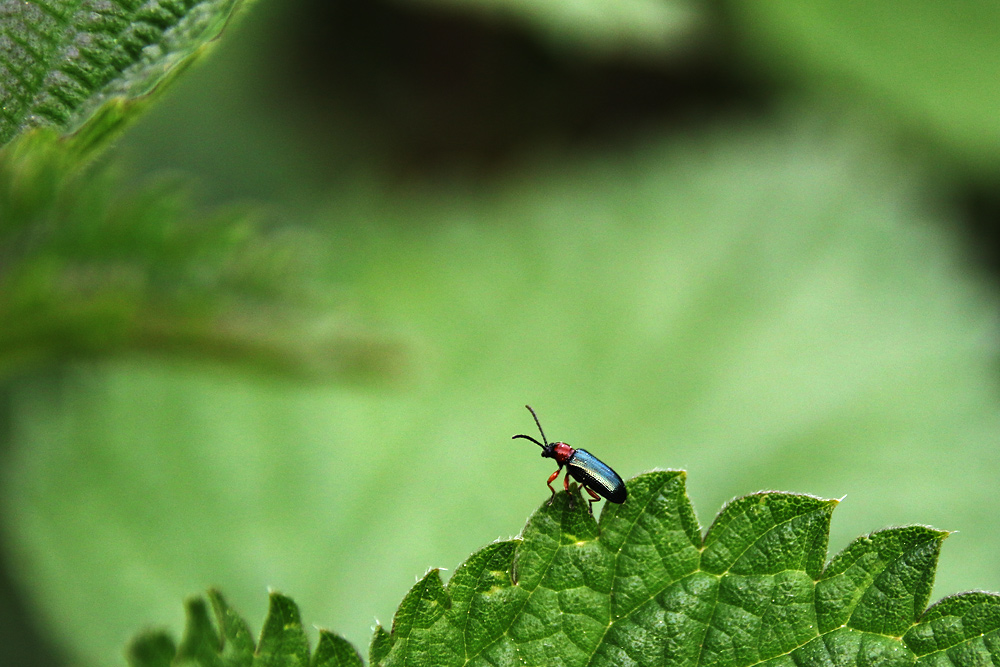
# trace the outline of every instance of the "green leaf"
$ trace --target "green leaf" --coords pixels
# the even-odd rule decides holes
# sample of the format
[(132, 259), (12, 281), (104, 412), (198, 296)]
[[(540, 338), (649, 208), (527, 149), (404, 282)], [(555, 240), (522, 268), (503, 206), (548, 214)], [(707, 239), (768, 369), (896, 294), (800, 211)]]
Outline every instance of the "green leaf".
[(948, 3), (937, 0), (917, 0), (903, 4), (815, 0), (789, 3), (778, 0), (730, 1), (733, 17), (744, 32), (750, 49), (760, 54), (767, 66), (800, 79), (804, 86), (823, 85), (838, 91), (849, 85), (849, 99), (868, 99), (870, 109), (883, 113), (888, 110), (918, 136), (928, 136), (971, 165), (995, 175), (1000, 168), (1000, 116), (995, 112), (1000, 102), (1000, 49), (996, 48), (996, 27), (1000, 21), (1000, 4), (993, 2)]
[(65, 133), (80, 130), (92, 117), (97, 122), (86, 129), (84, 142), (91, 146), (101, 143), (129, 117), (131, 108), (200, 55), (220, 32), (240, 4), (240, 0), (155, 0), (149, 3), (132, 0), (53, 0), (27, 2), (6, 0), (0, 1), (0, 145), (28, 127), (47, 125)]
[(929, 609), (920, 624), (910, 629), (903, 638), (907, 646), (918, 656), (918, 665), (987, 665), (1000, 663), (1000, 596), (993, 593), (971, 592), (948, 597)]
[(210, 590), (208, 596), (212, 604), (219, 627), (220, 634), (222, 638), (221, 655), (222, 663), (228, 667), (235, 667), (246, 663), (252, 659), (255, 645), (248, 625), (227, 603), (220, 592), (216, 590)]
[(310, 667), (363, 667), (363, 662), (360, 655), (350, 642), (340, 636), (325, 630), (320, 630), (319, 641), (310, 663)]
[[(444, 586), (437, 568), (430, 571), (405, 595), (394, 617), (391, 634), (376, 626), (370, 650), (371, 665), (441, 667), (526, 665), (742, 667), (763, 664), (786, 667), (946, 665), (956, 667), (996, 664), (1000, 653), (1000, 595), (979, 592), (956, 595), (925, 611), (941, 545), (948, 533), (921, 526), (890, 528), (857, 539), (824, 567), (830, 518), (838, 502), (799, 494), (763, 491), (727, 503), (702, 541), (685, 488), (684, 471), (657, 471), (630, 480), (629, 497), (623, 505), (607, 505), (596, 524), (577, 489), (559, 494), (531, 517), (519, 539), (496, 542), (473, 554)], [(253, 662), (248, 647), (228, 665), (305, 665), (310, 653), (294, 602), (272, 593), (271, 608)], [(188, 630), (177, 656), (205, 666), (220, 664), (216, 638), (203, 604), (188, 604)], [(310, 665), (346, 667), (363, 664), (347, 640), (324, 631)], [(226, 606), (215, 605), (221, 629), (236, 618)], [(152, 654), (140, 636), (129, 652), (131, 656)], [(157, 664), (132, 657), (137, 667)]]
[(219, 667), (223, 664), (219, 654), (221, 641), (208, 615), (208, 606), (202, 598), (191, 598), (187, 604), (187, 624), (184, 637), (178, 648), (173, 664), (186, 665), (202, 665), (214, 667)]
[(278, 593), (271, 593), (268, 615), (257, 646), (254, 664), (263, 667), (282, 667), (286, 665), (299, 665), (303, 667), (309, 664), (309, 648), (307, 639), (301, 623), (298, 608), (291, 599)]
[(338, 305), (316, 298), (309, 267), (308, 237), (289, 229), (269, 229), (249, 214), (231, 210), (204, 212), (193, 207), (184, 188), (178, 183), (154, 184), (134, 195), (116, 195), (117, 179), (108, 171), (93, 173), (79, 168), (75, 146), (59, 140), (52, 130), (35, 130), (0, 150), (0, 322), (0, 380), (29, 370), (58, 365), (74, 359), (101, 357), (132, 351), (211, 358), (293, 376), (357, 378), (380, 374), (394, 364), (395, 348), (335, 315)]
[(158, 667), (187, 665), (195, 667), (361, 667), (363, 663), (356, 650), (344, 638), (322, 629), (317, 648), (310, 661), (309, 647), (296, 604), (288, 597), (273, 591), (270, 596), (270, 607), (259, 641), (255, 647), (246, 623), (226, 602), (218, 591), (213, 590), (208, 593), (219, 630), (214, 627), (208, 615), (208, 606), (202, 598), (193, 598), (187, 602), (187, 626), (184, 639), (176, 652), (169, 636), (158, 632), (144, 633), (133, 640), (126, 653), (131, 667)]
[[(790, 493), (765, 492), (739, 498), (725, 506), (701, 542), (681, 471), (647, 473), (630, 481), (627, 503), (607, 506), (598, 525), (583, 509), (582, 498), (562, 493), (531, 517), (520, 540), (495, 544), (473, 555), (444, 587), (433, 569), (403, 599), (388, 638), (378, 630), (371, 654), (372, 665), (726, 665), (736, 667), (767, 662), (786, 666), (822, 665), (913, 664), (918, 633), (941, 615), (933, 610), (920, 620), (930, 592), (940, 544), (948, 533), (918, 526), (889, 529), (856, 540), (824, 569), (829, 522), (837, 502)], [(998, 628), (996, 615), (976, 627)], [(999, 599), (986, 594), (981, 603), (988, 606)]]
[[(829, 564), (817, 589), (817, 614), (820, 627), (826, 630), (846, 624), (859, 629), (899, 636), (909, 628), (913, 619), (927, 605), (943, 534), (930, 528), (913, 526), (906, 528), (881, 531), (856, 541)], [(903, 585), (908, 594), (898, 595), (899, 585)]]

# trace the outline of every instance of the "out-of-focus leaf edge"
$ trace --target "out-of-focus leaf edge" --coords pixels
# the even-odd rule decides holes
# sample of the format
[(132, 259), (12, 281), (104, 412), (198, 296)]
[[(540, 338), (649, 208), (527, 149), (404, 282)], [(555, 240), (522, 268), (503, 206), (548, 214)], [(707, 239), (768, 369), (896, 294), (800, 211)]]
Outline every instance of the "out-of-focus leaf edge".
[[(208, 32), (202, 43), (164, 69), (161, 76), (143, 89), (128, 94), (111, 97), (92, 110), (84, 110), (67, 128), (58, 128), (68, 150), (82, 164), (94, 159), (106, 148), (153, 102), (184, 72), (207, 54), (234, 20), (254, 0), (236, 0), (214, 30)], [(35, 129), (29, 126), (11, 136), (1, 147), (15, 142), (18, 137)]]
[(236, 0), (225, 17), (214, 32), (206, 36), (205, 41), (164, 71), (162, 77), (146, 89), (127, 96), (118, 96), (108, 99), (88, 116), (77, 120), (77, 125), (67, 130), (65, 139), (74, 153), (83, 161), (94, 158), (116, 138), (183, 73), (207, 55), (234, 20), (254, 0)]
[(406, 376), (406, 343), (337, 311), (337, 304), (318, 298), (309, 253), (312, 237), (304, 230), (266, 225), (258, 215), (237, 208), (202, 211), (193, 206), (182, 183), (149, 184), (136, 193), (116, 195), (118, 180), (114, 171), (81, 169), (79, 157), (55, 128), (48, 126), (28, 130), (0, 149), (0, 285), (0, 383), (35, 372), (63, 368), (70, 363), (132, 355), (217, 361), (266, 375), (307, 381), (394, 382)]

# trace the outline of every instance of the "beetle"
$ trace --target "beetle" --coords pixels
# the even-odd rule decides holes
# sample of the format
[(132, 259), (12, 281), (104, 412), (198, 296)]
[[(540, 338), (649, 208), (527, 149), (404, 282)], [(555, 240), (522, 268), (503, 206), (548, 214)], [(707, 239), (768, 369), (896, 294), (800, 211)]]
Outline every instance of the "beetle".
[(540, 456), (555, 459), (559, 468), (546, 480), (552, 494), (550, 505), (556, 493), (551, 483), (557, 479), (564, 466), (568, 469), (564, 479), (564, 489), (569, 492), (569, 477), (572, 476), (590, 495), (588, 510), (593, 514), (592, 505), (603, 497), (609, 501), (620, 505), (627, 499), (627, 491), (624, 481), (614, 470), (584, 449), (575, 449), (563, 442), (548, 443), (535, 411), (528, 405), (525, 406), (533, 416), (542, 438), (543, 443), (526, 434), (513, 435), (512, 439), (527, 439), (543, 448)]

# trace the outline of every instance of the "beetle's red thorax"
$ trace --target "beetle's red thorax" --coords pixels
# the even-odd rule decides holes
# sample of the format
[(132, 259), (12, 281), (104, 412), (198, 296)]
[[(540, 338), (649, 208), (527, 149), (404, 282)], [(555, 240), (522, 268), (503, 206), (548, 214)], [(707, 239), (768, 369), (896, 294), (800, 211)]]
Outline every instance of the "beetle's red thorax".
[(565, 465), (575, 452), (575, 449), (563, 442), (558, 442), (552, 444), (553, 456), (559, 465)]

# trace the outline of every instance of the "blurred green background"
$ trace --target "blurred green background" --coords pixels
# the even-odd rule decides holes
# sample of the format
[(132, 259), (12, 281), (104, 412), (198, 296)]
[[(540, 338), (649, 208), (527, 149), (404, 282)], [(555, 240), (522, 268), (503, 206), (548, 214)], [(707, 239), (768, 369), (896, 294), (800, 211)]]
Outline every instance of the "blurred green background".
[(21, 378), (3, 391), (0, 495), (4, 610), (11, 664), (119, 665), (127, 638), (148, 625), (181, 629), (183, 597), (218, 585), (258, 629), (270, 586), (296, 598), (306, 622), (341, 632), (365, 651), (373, 622), (388, 624), (402, 595), (429, 567), (455, 568), (474, 549), (518, 533), (529, 513), (549, 495), (543, 483), (553, 466), (514, 433), (534, 433), (525, 402), (536, 408), (549, 437), (587, 448), (628, 477), (656, 467), (688, 469), (690, 494), (705, 528), (727, 499), (764, 488), (846, 497), (832, 522), (831, 553), (857, 535), (890, 525), (919, 522), (958, 532), (945, 544), (934, 597), (972, 588), (1000, 590), (997, 314), (996, 232), (1000, 209), (1000, 51), (996, 3), (727, 2), (708, 5), (668, 0), (483, 0), (460, 2), (261, 0), (227, 33), (211, 60), (186, 75), (120, 142), (109, 161), (134, 185), (162, 173), (186, 173), (205, 207), (240, 203), (307, 235), (310, 287), (336, 305), (316, 321), (354, 322), (397, 350), (380, 375), (305, 381), (190, 357), (126, 356)]

